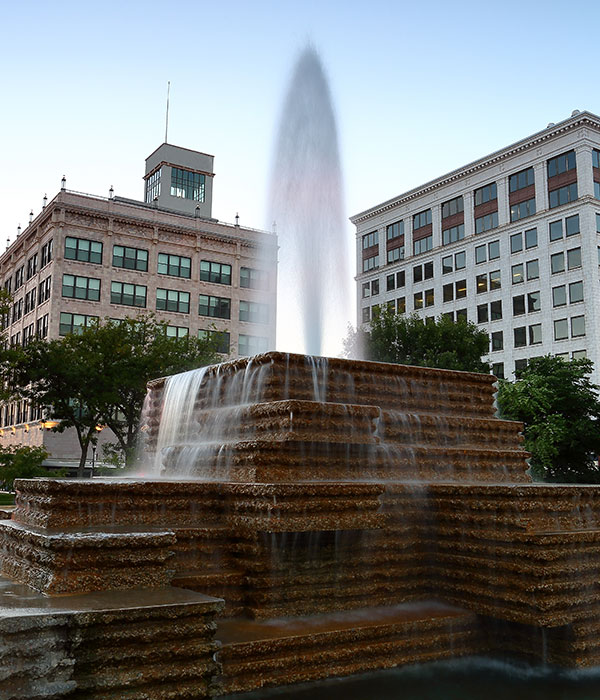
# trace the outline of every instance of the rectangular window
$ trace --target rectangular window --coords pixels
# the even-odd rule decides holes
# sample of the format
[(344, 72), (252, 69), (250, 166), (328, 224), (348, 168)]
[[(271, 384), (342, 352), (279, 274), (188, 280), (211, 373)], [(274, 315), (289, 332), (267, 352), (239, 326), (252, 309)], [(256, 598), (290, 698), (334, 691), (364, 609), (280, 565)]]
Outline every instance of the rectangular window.
[(241, 300), (239, 303), (239, 320), (254, 323), (259, 323), (266, 324), (269, 320), (269, 308), (267, 304), (245, 301)]
[(443, 285), (443, 302), (448, 302), (453, 300), (454, 298), (454, 286), (451, 282), (450, 284)]
[(362, 236), (362, 246), (363, 250), (370, 248), (379, 244), (379, 234), (377, 230), (373, 232), (369, 233)]
[(433, 278), (434, 275), (433, 262), (429, 262), (424, 264), (423, 269), (424, 279), (429, 279)]
[(362, 309), (362, 322), (367, 324), (370, 320), (370, 307), (365, 307), (363, 308)]
[(503, 350), (503, 331), (498, 331), (491, 334), (491, 351), (499, 351)]
[(205, 175), (175, 167), (171, 167), (171, 196), (178, 197), (200, 202), (204, 202), (205, 196)]
[(456, 214), (464, 211), (463, 197), (459, 196), (442, 204), (442, 218), (446, 218), (450, 216), (454, 216)]
[(191, 278), (191, 258), (163, 253), (158, 253), (158, 263), (157, 268), (158, 274), (173, 276), (189, 279)]
[(571, 317), (571, 337), (580, 337), (585, 335), (585, 318), (582, 314), (581, 316)]
[(477, 306), (477, 324), (483, 323), (487, 323), (489, 319), (488, 308), (488, 304), (482, 304)]
[(568, 171), (576, 169), (575, 151), (571, 150), (569, 152), (562, 154), (547, 161), (547, 170), (548, 178), (554, 177)]
[(396, 275), (396, 286), (397, 288), (401, 288), (405, 286), (405, 271), (403, 270), (399, 271)]
[(116, 304), (146, 308), (147, 290), (146, 286), (112, 281), (111, 286), (111, 303)]
[(566, 290), (566, 285), (560, 285), (552, 288), (553, 307), (558, 307), (566, 305), (567, 301)]
[(442, 274), (445, 274), (453, 272), (453, 258), (451, 255), (442, 258)]
[(594, 181), (594, 196), (596, 199), (600, 199), (600, 182), (596, 181)]
[(550, 222), (549, 227), (549, 237), (550, 241), (555, 241), (563, 238), (563, 229), (562, 220), (557, 220), (559, 221)]
[(529, 345), (542, 344), (542, 324), (534, 324), (529, 326)]
[(580, 233), (579, 218), (579, 214), (565, 218), (565, 225), (566, 237), (571, 236)]
[(395, 276), (396, 275), (392, 274), (386, 277), (386, 291), (393, 291), (395, 288)]
[(551, 263), (551, 273), (554, 274), (564, 272), (565, 268), (564, 253), (560, 252), (552, 255), (550, 259)]
[(38, 338), (45, 338), (48, 336), (49, 328), (49, 314), (45, 314), (45, 315), (37, 319), (36, 324), (36, 334)]
[(488, 291), (487, 278), (487, 274), (476, 275), (476, 294), (487, 292)]
[(404, 235), (404, 221), (398, 221), (391, 224), (386, 227), (386, 237), (388, 241), (397, 238), (402, 235)]
[(159, 197), (161, 189), (160, 181), (161, 177), (161, 168), (159, 168), (146, 179), (145, 197), (145, 202), (150, 203)]
[(379, 294), (379, 289), (380, 289), (379, 285), (379, 281), (380, 280), (376, 279), (371, 281), (371, 296), (375, 296)]
[(231, 285), (231, 265), (217, 262), (202, 260), (200, 263), (200, 280), (218, 284)]
[(464, 224), (461, 224), (451, 227), (442, 231), (442, 244), (447, 245), (463, 239), (465, 235), (464, 228)]
[(432, 222), (432, 213), (431, 209), (428, 209), (419, 213), (418, 213), (413, 216), (413, 230), (415, 230), (431, 224)]
[(534, 184), (534, 171), (533, 166), (510, 176), (509, 181), (509, 190), (511, 193), (519, 190)]
[(244, 334), (240, 334), (238, 341), (238, 354), (242, 356), (248, 356), (266, 352), (268, 349), (268, 339), (264, 337), (257, 337)]
[(526, 249), (529, 249), (538, 246), (537, 228), (531, 228), (533, 229), (526, 230), (524, 234), (525, 240), (525, 245)]
[(489, 287), (490, 291), (496, 290), (501, 288), (501, 270), (496, 270), (489, 273)]
[(229, 354), (230, 346), (230, 333), (223, 331), (199, 329), (198, 334), (198, 338), (204, 340), (208, 340), (215, 343), (215, 351), (221, 354)]
[(433, 306), (435, 302), (434, 299), (434, 289), (427, 289), (429, 290), (425, 290), (425, 306), (428, 307)]
[(523, 251), (523, 238), (522, 233), (518, 233), (511, 235), (510, 240), (510, 244), (511, 254)]
[(64, 258), (70, 260), (74, 260), (82, 262), (88, 262), (96, 264), (102, 264), (103, 245), (102, 242), (79, 238), (70, 237), (66, 237), (65, 242)]
[(527, 308), (528, 312), (536, 312), (541, 310), (541, 296), (539, 291), (535, 291), (533, 292), (529, 292), (527, 296)]
[(61, 312), (60, 314), (59, 335), (64, 336), (70, 333), (79, 334), (83, 331), (84, 328), (88, 328), (98, 323), (100, 317), (96, 316)]
[(479, 234), (498, 227), (498, 211), (479, 217), (475, 218), (475, 233)]
[(231, 315), (231, 302), (230, 298), (223, 298), (206, 295), (199, 295), (199, 315), (209, 317), (230, 319)]
[(145, 272), (148, 272), (148, 250), (117, 245), (113, 245), (113, 255), (112, 264), (114, 267)]
[(504, 363), (495, 363), (493, 364), (492, 365), (492, 374), (498, 378), (499, 379), (503, 379), (505, 378), (504, 371)]
[(62, 297), (94, 301), (99, 301), (100, 297), (101, 282), (100, 279), (90, 278), (64, 274), (62, 281)]
[(491, 321), (502, 320), (502, 304), (501, 300), (497, 300), (490, 303), (490, 315)]
[(514, 297), (513, 298), (513, 316), (516, 316), (525, 314), (525, 295), (519, 295)]
[(254, 289), (267, 290), (269, 286), (269, 277), (267, 272), (263, 270), (244, 267), (240, 267), (240, 287)]
[(185, 327), (166, 326), (165, 331), (166, 336), (174, 338), (179, 339), (189, 336), (189, 328)]
[(20, 268), (16, 270), (14, 279), (15, 283), (14, 287), (15, 291), (21, 287), (19, 286), (22, 286), (24, 282), (24, 266), (21, 266)]
[(416, 255), (432, 250), (433, 246), (433, 237), (434, 236), (430, 235), (413, 242), (413, 254)]
[(535, 198), (530, 199), (510, 206), (510, 217), (511, 223), (533, 215), (536, 213), (536, 208)]
[(512, 279), (512, 284), (518, 284), (524, 282), (524, 264), (520, 263), (516, 265), (513, 265), (511, 269)]
[(497, 187), (495, 182), (474, 190), (474, 201), (475, 207), (493, 200), (497, 199)]
[(28, 281), (30, 279), (35, 275), (37, 271), (37, 252), (33, 256), (28, 259), (27, 264), (27, 273), (26, 277)]
[(487, 258), (487, 250), (485, 245), (475, 246), (475, 263), (480, 264), (486, 262)]
[(24, 313), (27, 314), (35, 308), (36, 304), (36, 296), (37, 288), (35, 287), (26, 293), (24, 298), (25, 304), (25, 308)]
[(569, 303), (572, 304), (581, 302), (584, 300), (583, 291), (583, 281), (578, 281), (569, 284)]
[(527, 342), (527, 330), (525, 326), (521, 327), (514, 328), (514, 347), (517, 348), (526, 346)]
[(367, 282), (362, 284), (362, 299), (370, 297), (370, 282)]
[(417, 283), (422, 281), (423, 279), (423, 269), (421, 265), (418, 265), (413, 267), (413, 283)]
[(468, 323), (468, 315), (467, 310), (468, 309), (465, 308), (461, 309), (457, 309), (456, 312), (456, 321), (457, 323), (462, 322)]
[(594, 168), (600, 168), (600, 150), (596, 149), (592, 149), (592, 164)]
[(526, 263), (527, 278), (528, 280), (539, 279), (539, 263), (538, 259), (534, 259)]
[(406, 311), (406, 299), (405, 297), (401, 297), (397, 299), (397, 313), (400, 314), (404, 314)]
[(568, 319), (560, 319), (554, 321), (554, 340), (562, 340), (568, 338)]
[(165, 311), (183, 313), (189, 313), (190, 309), (190, 293), (181, 291), (162, 289), (156, 289), (156, 309), (160, 311)]
[(488, 245), (488, 256), (489, 260), (499, 259), (500, 255), (500, 244), (499, 239), (495, 241), (491, 241)]
[(51, 276), (49, 276), (39, 284), (38, 289), (38, 305), (50, 299), (51, 291)]
[(375, 255), (370, 257), (363, 259), (363, 272), (367, 272), (371, 270), (379, 267), (379, 255)]
[(390, 264), (404, 259), (405, 255), (405, 246), (400, 246), (388, 251), (387, 252), (387, 263)]
[(577, 183), (572, 183), (549, 192), (549, 208), (553, 208), (567, 204), (578, 199)]
[(52, 258), (53, 244), (53, 240), (51, 239), (41, 247), (41, 260), (40, 269), (44, 267), (51, 262)]
[(455, 254), (455, 269), (458, 270), (466, 268), (466, 251), (461, 251), (456, 253)]
[(422, 309), (424, 304), (423, 292), (419, 292), (414, 294), (414, 300), (413, 307), (415, 310)]
[(467, 296), (467, 280), (460, 280), (455, 282), (455, 299), (463, 298)]
[(577, 269), (575, 268), (581, 267), (581, 248), (577, 247), (578, 248), (571, 249), (567, 251), (567, 266), (568, 270)]

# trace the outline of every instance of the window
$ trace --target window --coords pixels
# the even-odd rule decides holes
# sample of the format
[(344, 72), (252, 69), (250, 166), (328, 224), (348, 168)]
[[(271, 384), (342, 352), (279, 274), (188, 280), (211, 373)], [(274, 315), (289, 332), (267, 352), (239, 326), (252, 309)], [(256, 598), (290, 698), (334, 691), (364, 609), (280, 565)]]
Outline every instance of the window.
[(218, 284), (231, 285), (231, 265), (221, 263), (202, 260), (200, 264), (200, 280)]
[(165, 334), (167, 337), (171, 337), (179, 339), (189, 336), (189, 328), (185, 327), (167, 326), (165, 329)]
[(244, 356), (252, 355), (265, 352), (268, 350), (268, 339), (264, 337), (259, 337), (242, 334), (240, 334), (238, 341), (238, 354)]
[(363, 273), (379, 267), (379, 258), (378, 254), (370, 257), (363, 259)]
[(536, 208), (535, 198), (530, 199), (510, 206), (510, 218), (511, 222), (517, 221), (524, 218), (534, 215), (536, 212)]
[(533, 166), (527, 169), (510, 176), (509, 181), (509, 190), (511, 193), (525, 188), (534, 184), (534, 171)]
[(214, 342), (216, 352), (223, 354), (228, 354), (230, 349), (230, 333), (225, 331), (209, 330), (200, 329), (198, 332), (198, 339), (207, 340)]
[(505, 378), (504, 371), (504, 363), (494, 363), (496, 364), (492, 364), (492, 374), (498, 378), (499, 379), (503, 379)]
[(537, 228), (531, 228), (533, 229), (526, 230), (524, 234), (525, 240), (525, 245), (526, 249), (529, 249), (538, 246)]
[(464, 309), (457, 309), (456, 312), (456, 321), (457, 323), (461, 322), (465, 322), (465, 324), (468, 320), (467, 308), (462, 308)]
[(534, 259), (526, 262), (527, 280), (539, 279), (539, 263), (538, 259)]
[(600, 150), (596, 149), (592, 149), (592, 163), (594, 168), (600, 168)]
[(570, 270), (575, 269), (581, 266), (581, 248), (578, 247), (567, 251), (567, 269)]
[(464, 239), (464, 224), (461, 224), (451, 227), (442, 231), (442, 244), (445, 245)]
[(179, 197), (200, 202), (204, 202), (205, 196), (205, 175), (186, 170), (179, 168), (171, 167), (171, 196)]
[(566, 153), (548, 160), (547, 163), (547, 170), (548, 178), (550, 178), (576, 168), (575, 153), (573, 150)]
[(445, 274), (453, 272), (453, 258), (451, 255), (442, 258), (442, 274)]
[(579, 218), (579, 214), (565, 218), (565, 223), (566, 237), (571, 236), (580, 233)]
[(570, 304), (582, 302), (584, 300), (583, 291), (583, 281), (578, 281), (569, 284), (569, 302)]
[(491, 351), (499, 351), (503, 350), (503, 331), (498, 331), (491, 334)]
[(522, 233), (518, 233), (511, 235), (510, 240), (510, 244), (511, 254), (523, 251), (523, 238)]
[(476, 294), (487, 292), (488, 291), (487, 276), (485, 273), (476, 276)]
[(519, 295), (514, 297), (513, 298), (513, 316), (516, 316), (525, 314), (525, 295)]
[(379, 294), (379, 279), (376, 279), (371, 281), (371, 296), (375, 296)]
[[(395, 288), (395, 276), (396, 275), (392, 274), (391, 275), (387, 275), (386, 280), (386, 291), (393, 291)], [(363, 285), (363, 291), (364, 289), (364, 283)]]
[(490, 317), (491, 321), (502, 320), (502, 304), (501, 300), (497, 300), (490, 303)]
[(450, 284), (443, 285), (443, 302), (448, 302), (453, 300), (454, 296), (454, 286), (451, 282)]
[(397, 299), (397, 313), (400, 314), (404, 314), (406, 311), (406, 299), (405, 297), (401, 297)]
[(456, 253), (455, 254), (455, 270), (464, 269), (466, 266), (466, 251), (461, 251)]
[(37, 319), (36, 324), (36, 335), (40, 338), (45, 338), (48, 336), (49, 326), (49, 314), (45, 314), (45, 315)]
[(388, 264), (399, 261), (404, 259), (405, 255), (405, 246), (400, 246), (388, 251), (387, 252), (387, 262)]
[(466, 297), (467, 293), (467, 284), (466, 280), (460, 280), (455, 282), (455, 298), (457, 299)]
[(432, 213), (430, 208), (413, 216), (413, 230), (432, 224)]
[(268, 283), (269, 279), (267, 271), (244, 267), (240, 267), (240, 287), (264, 290), (268, 289)]
[(23, 314), (23, 299), (19, 299), (19, 300), (13, 303), (12, 312), (12, 323), (13, 323), (21, 318)]
[(487, 258), (486, 245), (475, 246), (475, 263), (480, 264), (486, 262)]
[(90, 278), (64, 274), (62, 281), (62, 297), (94, 301), (99, 301), (100, 297), (100, 293), (101, 283), (100, 279)]
[(488, 304), (477, 305), (477, 323), (487, 323), (489, 319), (488, 308)]
[(474, 190), (474, 202), (475, 206), (478, 206), (492, 200), (497, 199), (497, 187), (495, 182)]
[(527, 330), (525, 326), (521, 327), (514, 328), (514, 347), (517, 348), (526, 346), (527, 342)]
[(102, 264), (103, 245), (101, 242), (78, 238), (70, 237), (66, 237), (65, 244), (64, 258), (70, 260), (76, 260), (82, 262), (88, 262), (96, 264)]
[(402, 235), (404, 235), (404, 221), (399, 221), (391, 224), (386, 227), (386, 237), (388, 241), (397, 238)]
[(146, 272), (148, 271), (148, 250), (115, 245), (113, 247), (113, 254), (112, 265), (121, 268)]
[(498, 211), (489, 214), (483, 215), (485, 216), (475, 218), (475, 233), (477, 234), (482, 233), (495, 228), (498, 227)]
[(425, 306), (428, 307), (433, 306), (435, 302), (434, 299), (434, 289), (427, 289), (429, 290), (425, 290)]
[(146, 203), (150, 203), (159, 197), (161, 189), (160, 183), (161, 175), (161, 168), (158, 168), (155, 172), (148, 177), (146, 181), (146, 194), (145, 199)]
[(44, 267), (49, 263), (50, 263), (52, 259), (53, 243), (52, 239), (42, 246), (41, 251), (41, 260), (40, 269)]
[(566, 285), (558, 285), (560, 286), (553, 287), (552, 290), (553, 307), (558, 307), (566, 305), (567, 301), (566, 290)]
[(189, 279), (191, 278), (191, 258), (163, 253), (158, 253), (158, 264), (157, 268), (158, 274), (173, 276)]
[(529, 344), (531, 345), (538, 344), (542, 344), (542, 328), (541, 324), (534, 324), (529, 326)]
[(413, 242), (413, 254), (416, 255), (427, 252), (433, 248), (433, 235), (428, 236), (420, 239)]
[(585, 318), (582, 314), (582, 316), (571, 317), (571, 337), (580, 337), (585, 335)]
[(550, 259), (551, 263), (551, 273), (554, 274), (564, 272), (565, 268), (564, 253), (560, 252), (552, 255)]
[(423, 279), (423, 269), (421, 265), (417, 266), (413, 266), (413, 283), (417, 283), (422, 281)]
[(367, 249), (374, 246), (378, 245), (379, 241), (379, 235), (377, 230), (368, 234), (362, 235), (362, 246), (363, 250)]
[(527, 308), (528, 312), (536, 312), (541, 310), (541, 296), (539, 291), (536, 291), (528, 293), (527, 298)]
[(370, 321), (370, 307), (364, 307), (362, 310), (362, 323), (366, 323)]
[(100, 317), (96, 316), (61, 312), (60, 316), (59, 333), (62, 336), (66, 335), (70, 333), (80, 334), (84, 328), (88, 328), (98, 323)]
[(512, 279), (512, 284), (518, 284), (524, 282), (524, 266), (521, 262), (520, 264), (513, 265), (511, 269)]
[(489, 273), (489, 287), (490, 291), (496, 290), (501, 288), (501, 270), (497, 270)]
[(577, 351), (573, 351), (572, 354), (572, 359), (583, 359), (587, 357), (587, 355), (586, 350), (581, 350)]
[(572, 183), (549, 192), (549, 208), (554, 208), (568, 203), (577, 200), (578, 196), (577, 183)]
[(488, 256), (489, 260), (499, 259), (500, 255), (500, 244), (499, 240), (488, 243)]
[(429, 262), (424, 264), (424, 279), (429, 279), (433, 278), (434, 275), (433, 262)]
[(405, 271), (403, 270), (399, 271), (396, 275), (396, 286), (397, 288), (401, 288), (405, 286)]
[(16, 270), (14, 279), (15, 281), (15, 286), (14, 284), (15, 292), (24, 282), (24, 266), (21, 266), (20, 268)]
[(25, 294), (24, 300), (24, 304), (25, 308), (24, 313), (26, 314), (33, 310), (36, 304), (36, 296), (37, 288), (35, 287)]
[(27, 272), (26, 279), (28, 280), (32, 278), (36, 274), (37, 270), (37, 252), (27, 261)]
[(528, 362), (529, 361), (525, 358), (521, 359), (519, 359), (515, 361), (515, 374), (517, 378), (519, 377), (522, 370), (526, 369)]
[(442, 204), (442, 218), (446, 218), (453, 215), (464, 211), (463, 197), (459, 196)]
[(415, 310), (422, 309), (423, 307), (424, 300), (423, 296), (423, 292), (419, 292), (414, 294), (414, 298), (413, 307)]
[(204, 316), (229, 319), (231, 316), (231, 300), (228, 298), (223, 298), (206, 295), (199, 295), (199, 315)]
[(600, 199), (600, 182), (596, 181), (594, 181), (594, 196), (596, 199)]
[(554, 340), (562, 340), (568, 338), (568, 319), (560, 319), (554, 321)]
[(362, 284), (362, 298), (366, 298), (370, 297), (370, 282), (367, 282)]
[(241, 300), (239, 303), (239, 320), (254, 323), (261, 323), (265, 324), (268, 323), (269, 317), (269, 308), (267, 304), (245, 301)]
[(156, 309), (160, 311), (164, 311), (184, 313), (189, 313), (190, 309), (190, 293), (181, 291), (162, 289), (156, 289)]
[(116, 304), (146, 308), (147, 289), (146, 286), (132, 284), (112, 281), (111, 286), (111, 303)]
[(51, 276), (49, 276), (39, 284), (38, 289), (38, 305), (50, 299), (51, 289)]
[(562, 220), (557, 220), (559, 221), (550, 222), (549, 227), (549, 237), (550, 241), (560, 240), (563, 236)]

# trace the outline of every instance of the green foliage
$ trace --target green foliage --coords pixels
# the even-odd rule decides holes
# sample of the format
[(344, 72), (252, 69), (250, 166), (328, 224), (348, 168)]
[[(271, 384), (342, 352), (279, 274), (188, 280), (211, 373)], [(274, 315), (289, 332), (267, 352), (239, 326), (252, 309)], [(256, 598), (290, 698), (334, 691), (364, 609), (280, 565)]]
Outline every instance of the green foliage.
[(600, 483), (600, 471), (595, 460), (600, 452), (600, 402), (598, 398), (598, 387), (588, 379), (593, 365), (587, 358), (568, 361), (548, 355), (530, 360), (528, 366), (520, 372), (516, 383), (502, 382), (497, 396), (501, 417), (524, 422), (525, 448), (532, 453), (530, 464), (533, 478), (556, 483)]
[(0, 481), (6, 490), (12, 490), (14, 480), (18, 478), (32, 478), (52, 475), (49, 471), (42, 467), (42, 462), (48, 457), (48, 453), (41, 447), (29, 447), (20, 446), (0, 447)]
[(367, 330), (350, 331), (344, 343), (346, 355), (376, 361), (459, 370), (479, 372), (489, 372), (489, 365), (481, 360), (482, 355), (487, 354), (489, 347), (488, 335), (471, 322), (460, 320), (456, 323), (444, 316), (424, 323), (418, 315), (404, 316), (387, 309), (383, 309), (376, 313)]

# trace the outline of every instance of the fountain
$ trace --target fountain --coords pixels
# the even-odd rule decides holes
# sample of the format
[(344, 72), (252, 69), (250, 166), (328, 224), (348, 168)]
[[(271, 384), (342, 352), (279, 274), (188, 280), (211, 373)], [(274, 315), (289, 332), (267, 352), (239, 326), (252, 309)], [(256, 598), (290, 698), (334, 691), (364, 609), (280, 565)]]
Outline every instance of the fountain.
[(146, 412), (146, 449), (158, 470), (153, 479), (23, 480), (17, 482), (17, 506), (12, 519), (0, 524), (2, 676), (13, 697), (160, 698), (209, 697), (417, 663), (482, 654), (503, 655), (571, 667), (595, 666), (600, 660), (600, 546), (600, 487), (534, 485), (527, 475), (527, 453), (521, 448), (520, 425), (494, 417), (494, 378), (486, 375), (270, 352), (150, 383)]

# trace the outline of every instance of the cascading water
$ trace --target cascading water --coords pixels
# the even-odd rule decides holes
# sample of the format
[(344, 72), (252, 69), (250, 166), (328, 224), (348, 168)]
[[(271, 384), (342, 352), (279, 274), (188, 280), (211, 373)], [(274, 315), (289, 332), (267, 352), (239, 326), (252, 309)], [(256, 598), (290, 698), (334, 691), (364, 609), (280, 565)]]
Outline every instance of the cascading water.
[(270, 220), (276, 222), (280, 248), (277, 332), (280, 349), (319, 355), (338, 355), (350, 316), (349, 309), (351, 272), (349, 267), (348, 244), (343, 202), (343, 191), (337, 132), (330, 92), (319, 57), (314, 49), (306, 48), (297, 62), (281, 116), (270, 186)]

